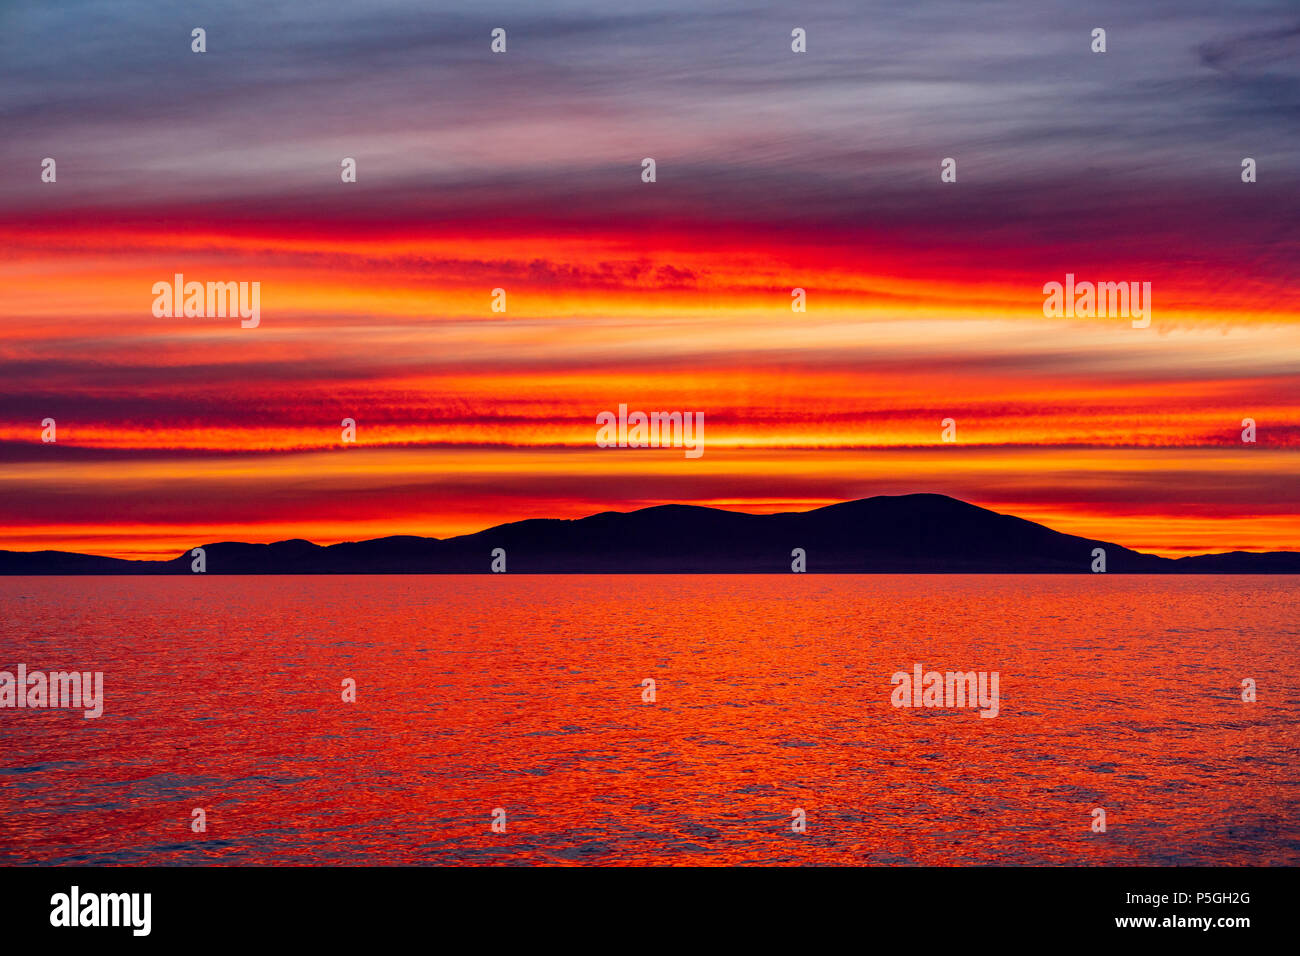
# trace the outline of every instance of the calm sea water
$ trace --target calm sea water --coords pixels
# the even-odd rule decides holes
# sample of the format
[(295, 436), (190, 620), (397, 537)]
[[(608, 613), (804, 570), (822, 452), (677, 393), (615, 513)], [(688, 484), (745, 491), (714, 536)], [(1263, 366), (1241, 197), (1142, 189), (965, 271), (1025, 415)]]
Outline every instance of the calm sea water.
[[(70, 711), (0, 710), (0, 861), (54, 863), (239, 863), (1300, 864), (1300, 707), (1296, 579), (1283, 577), (979, 576), (498, 576), (0, 578), (0, 667), (105, 672), (105, 715), (94, 721)], [(1001, 714), (984, 720), (971, 710), (892, 708), (890, 675), (918, 662), (930, 669), (999, 671)], [(1242, 678), (1257, 680), (1259, 701), (1241, 702)], [(1091, 833), (1093, 807), (1107, 810), (1107, 833)], [(807, 812), (807, 834), (790, 832), (793, 808)], [(192, 809), (205, 809), (207, 833), (191, 833)], [(506, 833), (491, 833), (492, 810), (506, 810)], [(344, 678), (357, 681), (356, 703), (341, 701)], [(656, 681), (656, 702), (642, 702), (643, 678)]]

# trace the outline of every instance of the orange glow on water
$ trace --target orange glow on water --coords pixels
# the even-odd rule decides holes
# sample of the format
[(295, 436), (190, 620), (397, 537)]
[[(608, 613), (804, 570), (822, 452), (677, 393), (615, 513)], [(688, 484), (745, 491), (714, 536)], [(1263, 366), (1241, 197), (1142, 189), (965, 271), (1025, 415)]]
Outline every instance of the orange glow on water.
[[(23, 862), (243, 863), (966, 864), (1294, 865), (1296, 848), (1275, 836), (1290, 810), (1298, 700), (1283, 693), (1270, 707), (1242, 708), (1239, 675), (1268, 675), (1270, 686), (1292, 687), (1299, 675), (1285, 631), (1294, 631), (1293, 583), (1285, 578), (1253, 577), (1244, 603), (1238, 578), (1062, 576), (488, 576), (128, 578), (0, 578), (0, 594), (17, 659), (105, 671), (104, 715), (92, 722), (65, 711), (6, 711), (6, 759), (33, 772), (0, 776), (4, 853)], [(984, 720), (972, 709), (895, 709), (890, 675), (914, 667), (999, 673), (998, 717)], [(208, 807), (207, 834), (174, 838), (195, 805)], [(1101, 804), (1118, 839), (1090, 839), (1090, 810)], [(340, 703), (341, 676), (356, 680), (356, 703)], [(504, 835), (488, 828), (495, 807), (508, 812)], [(806, 810), (807, 833), (790, 832), (794, 807)], [(642, 702), (645, 677), (656, 681), (656, 701)]]

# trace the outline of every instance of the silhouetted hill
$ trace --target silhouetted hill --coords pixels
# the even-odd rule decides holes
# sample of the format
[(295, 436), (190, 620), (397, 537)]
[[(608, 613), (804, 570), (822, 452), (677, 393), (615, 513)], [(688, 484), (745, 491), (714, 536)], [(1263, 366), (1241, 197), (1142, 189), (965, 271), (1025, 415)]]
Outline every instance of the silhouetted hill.
[[(1068, 535), (1017, 517), (999, 514), (943, 495), (917, 494), (850, 501), (805, 512), (756, 515), (685, 505), (663, 505), (627, 513), (606, 512), (575, 520), (529, 519), (450, 539), (399, 536), (321, 546), (299, 539), (266, 544), (223, 542), (204, 545), (207, 573), (488, 573), (494, 548), (505, 549), (508, 572), (790, 572), (793, 548), (805, 549), (808, 572), (920, 572), (1091, 573), (1093, 548), (1104, 548), (1109, 573), (1300, 573), (1300, 552), (1233, 553), (1171, 559), (1139, 553), (1112, 543)], [(167, 561), (132, 561), (52, 551), (28, 553), (0, 551), (0, 574), (84, 573), (191, 574), (190, 552)]]

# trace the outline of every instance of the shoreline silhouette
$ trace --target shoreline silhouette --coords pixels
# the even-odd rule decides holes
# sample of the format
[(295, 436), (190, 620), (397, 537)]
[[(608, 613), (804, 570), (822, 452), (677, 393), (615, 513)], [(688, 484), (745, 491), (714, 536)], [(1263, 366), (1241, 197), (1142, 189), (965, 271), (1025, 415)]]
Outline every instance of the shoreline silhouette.
[(577, 519), (526, 519), (447, 539), (399, 535), (322, 546), (299, 538), (271, 543), (219, 542), (199, 545), (170, 560), (134, 560), (58, 551), (0, 551), (0, 574), (192, 574), (199, 559), (206, 574), (288, 574), (529, 573), (788, 573), (799, 569), (813, 573), (1096, 573), (1099, 548), (1106, 573), (1300, 573), (1300, 551), (1232, 552), (1172, 558), (1142, 553), (1112, 542), (1065, 534), (1026, 519), (998, 513), (943, 495), (925, 493), (851, 500), (802, 512), (754, 514), (690, 505), (667, 504), (626, 512), (604, 512)]

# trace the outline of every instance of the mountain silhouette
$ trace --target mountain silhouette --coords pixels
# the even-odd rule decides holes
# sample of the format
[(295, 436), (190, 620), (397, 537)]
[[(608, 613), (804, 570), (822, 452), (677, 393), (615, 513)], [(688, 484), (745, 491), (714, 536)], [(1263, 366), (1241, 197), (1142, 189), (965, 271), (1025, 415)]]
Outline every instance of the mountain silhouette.
[[(1022, 518), (1000, 514), (944, 495), (914, 494), (853, 500), (804, 512), (756, 515), (696, 506), (664, 505), (628, 512), (605, 512), (574, 520), (528, 519), (449, 539), (399, 536), (321, 546), (299, 538), (267, 544), (224, 542), (203, 545), (207, 573), (489, 573), (494, 548), (505, 549), (507, 572), (543, 573), (668, 572), (731, 573), (791, 572), (792, 550), (803, 548), (808, 572), (1091, 573), (1096, 548), (1104, 549), (1108, 573), (1300, 573), (1300, 552), (1210, 554), (1173, 559), (1136, 552), (1113, 543), (1064, 534)], [(136, 561), (56, 551), (24, 552), (0, 551), (0, 574), (191, 574), (191, 552), (166, 561)]]

